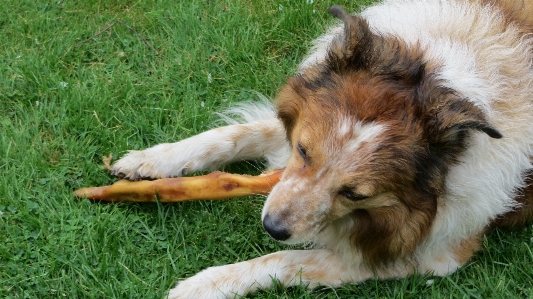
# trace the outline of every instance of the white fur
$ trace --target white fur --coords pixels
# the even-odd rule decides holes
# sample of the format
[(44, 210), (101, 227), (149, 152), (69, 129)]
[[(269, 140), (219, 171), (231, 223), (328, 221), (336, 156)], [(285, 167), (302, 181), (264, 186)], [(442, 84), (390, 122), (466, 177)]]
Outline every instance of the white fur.
[(384, 127), (385, 126), (373, 123), (369, 124), (365, 124), (358, 122), (355, 126), (354, 131), (356, 135), (351, 139), (345, 145), (346, 154), (352, 153), (356, 151), (360, 146), (364, 142), (370, 142), (384, 130)]

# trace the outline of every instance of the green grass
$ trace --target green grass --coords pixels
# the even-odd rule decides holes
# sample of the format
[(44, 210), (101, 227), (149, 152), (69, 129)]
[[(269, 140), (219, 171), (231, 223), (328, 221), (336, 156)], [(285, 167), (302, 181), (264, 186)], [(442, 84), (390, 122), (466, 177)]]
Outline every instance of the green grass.
[[(94, 1), (56, 1), (2, 0), (0, 6), (0, 188), (0, 298), (161, 298), (178, 279), (188, 277), (206, 267), (250, 259), (283, 248), (263, 232), (260, 221), (263, 198), (257, 197), (215, 202), (190, 202), (179, 204), (99, 204), (73, 198), (72, 191), (80, 187), (113, 183), (114, 179), (99, 167), (103, 155), (121, 156), (126, 149), (138, 149), (191, 136), (207, 129), (213, 120), (212, 112), (225, 108), (231, 103), (255, 98), (253, 90), (272, 96), (304, 55), (309, 41), (320, 34), (332, 20), (325, 11), (331, 3), (298, 1), (249, 1), (245, 0), (197, 1)], [(372, 281), (335, 290), (325, 288), (309, 291), (301, 287), (263, 291), (249, 298), (533, 298), (533, 226), (510, 232), (495, 231), (486, 238), (483, 251), (456, 274), (443, 278), (417, 276), (397, 281)], [(105, 26), (119, 19), (135, 29), (158, 51), (157, 55), (138, 35), (119, 23), (101, 33)], [(240, 164), (230, 169), (235, 171), (256, 172), (254, 165)], [(353, 11), (361, 4), (339, 1)]]

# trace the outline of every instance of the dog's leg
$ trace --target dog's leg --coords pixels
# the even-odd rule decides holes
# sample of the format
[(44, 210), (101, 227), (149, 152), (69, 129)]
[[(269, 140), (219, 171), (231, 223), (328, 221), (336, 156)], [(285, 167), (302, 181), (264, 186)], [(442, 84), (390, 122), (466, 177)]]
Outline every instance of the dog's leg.
[(270, 163), (269, 167), (283, 167), (289, 155), (289, 150), (284, 129), (280, 121), (275, 118), (239, 124), (217, 128), (175, 143), (162, 144), (140, 151), (131, 151), (113, 165), (111, 174), (132, 180), (147, 178), (160, 178), (180, 176), (202, 170), (213, 170), (222, 165), (236, 161), (266, 157)]
[(251, 260), (230, 265), (209, 268), (188, 279), (178, 283), (174, 289), (170, 290), (168, 299), (203, 298), (231, 298), (253, 292), (259, 289), (267, 289), (272, 287), (275, 278), (286, 287), (298, 285), (304, 285), (311, 288), (321, 285), (336, 287), (346, 283), (354, 283), (373, 278), (373, 273), (362, 266), (351, 267), (340, 259), (338, 255), (329, 250), (301, 250), (281, 251)]

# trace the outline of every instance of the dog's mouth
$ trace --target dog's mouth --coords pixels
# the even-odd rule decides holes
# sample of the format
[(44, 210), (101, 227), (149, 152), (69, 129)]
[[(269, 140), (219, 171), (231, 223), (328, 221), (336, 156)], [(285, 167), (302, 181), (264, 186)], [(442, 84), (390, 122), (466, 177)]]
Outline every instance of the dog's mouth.
[(330, 224), (326, 224), (318, 230), (318, 232), (311, 234), (308, 236), (301, 238), (292, 238), (282, 241), (278, 241), (281, 243), (287, 245), (303, 245), (305, 246), (311, 244), (311, 246), (313, 246), (312, 244), (317, 244), (318, 236), (319, 235), (326, 230), (326, 229), (329, 225)]

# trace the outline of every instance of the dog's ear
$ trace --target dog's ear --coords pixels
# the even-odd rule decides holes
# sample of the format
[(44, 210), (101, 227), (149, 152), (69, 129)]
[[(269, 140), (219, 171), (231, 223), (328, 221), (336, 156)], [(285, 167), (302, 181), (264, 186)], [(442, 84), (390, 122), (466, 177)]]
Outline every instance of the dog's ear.
[(483, 132), (492, 138), (498, 139), (504, 136), (487, 121), (482, 110), (469, 100), (453, 96), (448, 95), (446, 99), (442, 102), (438, 100), (438, 104), (433, 104), (426, 113), (426, 124), (428, 129), (428, 139), (436, 143), (452, 145), (454, 144), (464, 146), (464, 138), (468, 130), (475, 130)]
[(343, 21), (344, 25), (344, 34), (332, 42), (329, 54), (329, 64), (333, 69), (341, 71), (348, 68), (352, 70), (365, 67), (370, 59), (373, 51), (373, 35), (366, 20), (356, 15), (349, 15), (341, 6), (334, 5), (329, 8), (329, 13)]

